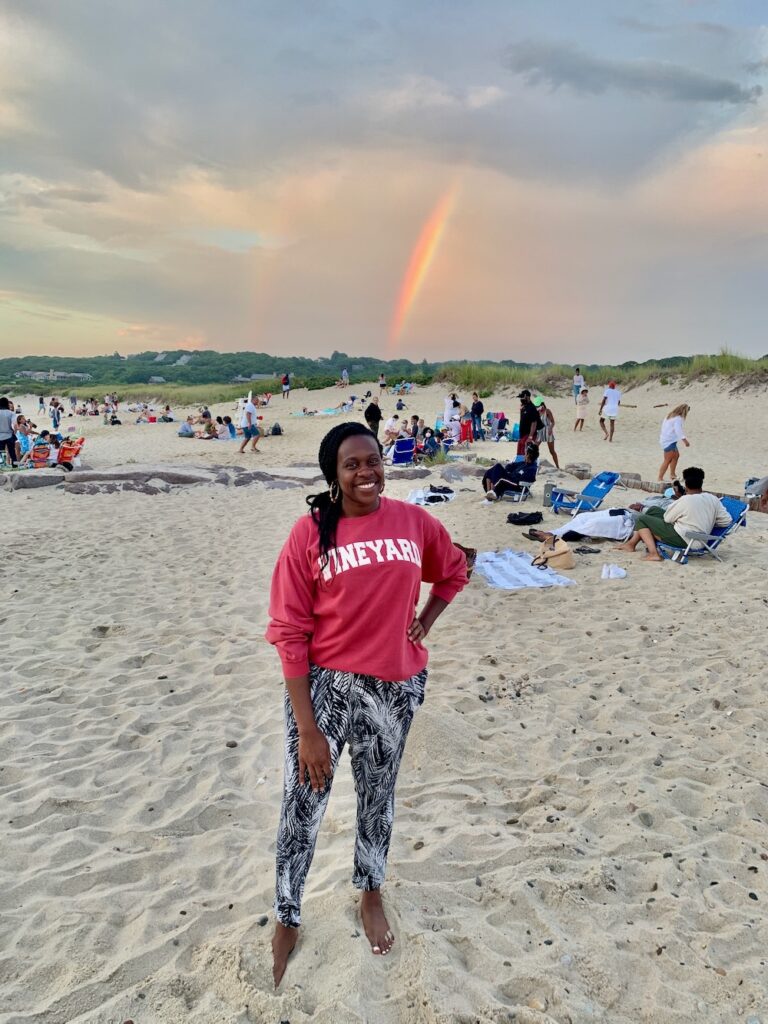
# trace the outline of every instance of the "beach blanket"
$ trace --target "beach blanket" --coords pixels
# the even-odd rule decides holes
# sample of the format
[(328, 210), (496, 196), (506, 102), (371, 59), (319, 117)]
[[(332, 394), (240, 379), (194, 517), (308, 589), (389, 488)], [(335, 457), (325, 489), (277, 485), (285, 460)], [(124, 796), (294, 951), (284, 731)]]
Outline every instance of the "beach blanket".
[(554, 586), (570, 586), (576, 582), (561, 575), (550, 569), (539, 569), (532, 565), (532, 555), (525, 553), (506, 549), (498, 552), (493, 551), (479, 552), (476, 562), (476, 571), (482, 575), (491, 586), (499, 589), (512, 590), (532, 587), (537, 588), (546, 588)]

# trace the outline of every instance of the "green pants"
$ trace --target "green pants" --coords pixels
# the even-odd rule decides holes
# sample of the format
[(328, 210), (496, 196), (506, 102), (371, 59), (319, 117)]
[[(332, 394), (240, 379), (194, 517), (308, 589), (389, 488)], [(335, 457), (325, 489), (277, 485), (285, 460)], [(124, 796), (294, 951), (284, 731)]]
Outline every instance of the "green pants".
[(673, 526), (665, 522), (663, 509), (656, 507), (652, 507), (645, 513), (638, 516), (635, 522), (635, 530), (638, 531), (643, 528), (649, 529), (655, 538), (663, 543), (676, 547), (685, 548), (687, 543), (677, 532)]

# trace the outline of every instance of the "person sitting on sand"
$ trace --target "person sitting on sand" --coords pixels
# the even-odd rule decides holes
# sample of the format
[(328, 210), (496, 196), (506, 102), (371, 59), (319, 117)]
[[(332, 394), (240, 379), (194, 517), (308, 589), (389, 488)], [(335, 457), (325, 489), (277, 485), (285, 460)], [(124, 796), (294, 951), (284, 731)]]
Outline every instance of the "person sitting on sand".
[(223, 421), (226, 426), (227, 430), (227, 439), (235, 440), (237, 436), (236, 429), (230, 416), (226, 415), (223, 417)]
[(302, 407), (302, 415), (307, 416), (313, 416), (317, 415), (318, 410), (311, 410), (307, 407)]
[(519, 493), (523, 490), (521, 483), (535, 483), (537, 468), (537, 461), (539, 457), (539, 449), (537, 445), (529, 443), (526, 448), (526, 453), (523, 461), (518, 461), (505, 464), (497, 463), (486, 471), (482, 479), (482, 484), (486, 501), (495, 501), (511, 491)]
[(216, 425), (212, 420), (208, 420), (203, 424), (203, 429), (199, 431), (195, 431), (195, 437), (198, 439), (207, 440), (216, 439), (217, 435), (217, 429)]
[(702, 546), (692, 535), (698, 533), (709, 535), (715, 526), (726, 527), (733, 520), (720, 501), (715, 495), (703, 492), (704, 471), (697, 467), (690, 467), (682, 471), (686, 494), (672, 503), (665, 511), (653, 509), (637, 517), (635, 531), (626, 543), (616, 549), (633, 553), (642, 540), (648, 551), (643, 560), (662, 561), (656, 546), (656, 539), (676, 548), (686, 548), (691, 540), (694, 548)]
[(398, 437), (400, 433), (400, 422), (398, 414), (394, 413), (384, 424), (384, 445), (391, 445)]
[(182, 423), (178, 432), (178, 437), (195, 437), (194, 425), (194, 416), (187, 416), (186, 420)]
[[(361, 891), (360, 908), (363, 929), (373, 955), (388, 955), (395, 940), (383, 907), (381, 894), (393, 826), (395, 785), (410, 726), (425, 695), (428, 653), (423, 643), (436, 619), (467, 583), (467, 559), (437, 518), (424, 509), (382, 496), (385, 482), (381, 448), (375, 436), (360, 423), (346, 422), (335, 426), (322, 440), (317, 458), (328, 488), (308, 498), (310, 512), (295, 523), (277, 561), (272, 579), (266, 639), (278, 649), (285, 681), (284, 786), (276, 846), (275, 930), (272, 941), (274, 985), (278, 987), (297, 942), (303, 892), (336, 768), (345, 745), (349, 745), (358, 808), (353, 883)], [(422, 611), (416, 611), (422, 581), (433, 585)]]
[(162, 416), (159, 417), (159, 422), (173, 422), (174, 419), (170, 405), (166, 405)]

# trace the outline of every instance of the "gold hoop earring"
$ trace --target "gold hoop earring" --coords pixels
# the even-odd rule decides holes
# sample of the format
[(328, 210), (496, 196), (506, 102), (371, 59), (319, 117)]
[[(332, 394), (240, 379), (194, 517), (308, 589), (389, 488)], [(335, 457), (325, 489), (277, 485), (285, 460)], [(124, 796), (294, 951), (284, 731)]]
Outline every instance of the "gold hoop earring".
[(330, 499), (332, 503), (337, 503), (339, 499), (340, 495), (340, 489), (338, 481), (333, 481), (331, 484), (329, 489)]

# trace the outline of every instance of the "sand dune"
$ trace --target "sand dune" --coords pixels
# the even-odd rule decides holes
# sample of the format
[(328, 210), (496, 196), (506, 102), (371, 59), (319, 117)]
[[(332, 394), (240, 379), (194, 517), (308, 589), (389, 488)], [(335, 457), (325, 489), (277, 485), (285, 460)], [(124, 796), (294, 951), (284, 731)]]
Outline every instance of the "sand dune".
[[(765, 1021), (768, 774), (764, 680), (768, 645), (768, 520), (758, 515), (722, 548), (724, 564), (650, 565), (624, 554), (582, 556), (573, 574), (577, 587), (502, 594), (476, 578), (434, 629), (428, 697), (414, 725), (403, 765), (386, 895), (399, 941), (386, 961), (371, 957), (360, 928), (350, 879), (355, 797), (344, 757), (305, 896), (305, 930), (279, 995), (272, 992), (269, 965), (274, 838), (281, 788), (282, 712), (278, 659), (263, 639), (270, 572), (279, 547), (304, 505), (305, 487), (276, 491), (257, 483), (245, 487), (201, 485), (158, 493), (72, 494), (56, 489), (1, 493), (5, 604), (0, 614), (4, 673), (0, 769), (4, 838), (0, 874), (0, 1020), (5, 1024), (317, 1022), (321, 1024), (502, 1024), (714, 1024)], [(656, 476), (659, 402), (689, 401), (691, 447), (680, 462), (703, 464), (711, 487), (739, 492), (746, 477), (765, 470), (766, 398), (697, 385), (673, 395), (659, 385), (629, 393), (613, 447), (599, 439), (594, 413), (583, 436), (573, 437), (571, 402), (556, 398), (560, 459)], [(286, 436), (266, 439), (262, 454), (237, 456), (236, 445), (179, 440), (172, 425), (85, 426), (87, 463), (97, 468), (136, 464), (248, 466), (273, 471), (314, 463), (318, 441), (332, 420), (291, 418), (278, 402), (264, 422), (281, 421)], [(478, 481), (468, 476), (453, 503), (433, 509), (459, 541), (484, 549), (533, 546), (505, 521), (506, 508), (480, 506)], [(408, 405), (431, 418), (442, 408), (442, 392), (428, 388)], [(629, 569), (625, 580), (600, 580), (606, 559)], [(403, 498), (414, 482), (389, 476), (388, 493)], [(309, 396), (319, 409), (338, 397), (330, 393)], [(483, 445), (480, 452), (494, 456), (505, 446)]]

